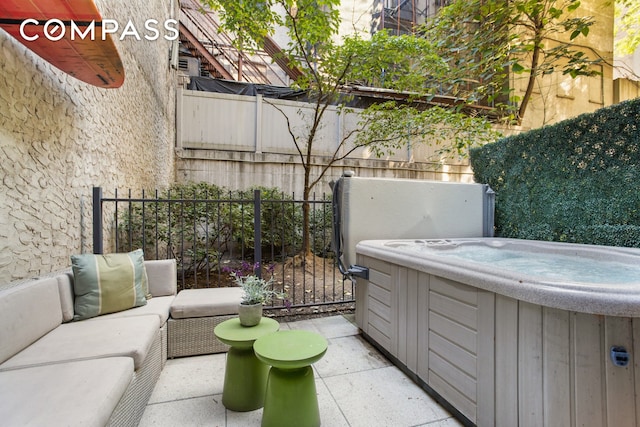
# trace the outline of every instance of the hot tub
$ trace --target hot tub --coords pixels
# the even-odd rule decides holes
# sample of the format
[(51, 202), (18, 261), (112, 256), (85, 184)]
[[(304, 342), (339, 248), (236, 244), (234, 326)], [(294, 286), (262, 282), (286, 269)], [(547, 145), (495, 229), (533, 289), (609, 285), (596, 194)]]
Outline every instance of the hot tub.
[(640, 391), (640, 358), (636, 347), (640, 342), (640, 249), (635, 249), (494, 238), (464, 238), (459, 239), (391, 240), (362, 241), (356, 246), (357, 264), (368, 269), (368, 280), (358, 278), (356, 289), (356, 320), (365, 336), (384, 351), (400, 366), (467, 423), (482, 426), (640, 426)]

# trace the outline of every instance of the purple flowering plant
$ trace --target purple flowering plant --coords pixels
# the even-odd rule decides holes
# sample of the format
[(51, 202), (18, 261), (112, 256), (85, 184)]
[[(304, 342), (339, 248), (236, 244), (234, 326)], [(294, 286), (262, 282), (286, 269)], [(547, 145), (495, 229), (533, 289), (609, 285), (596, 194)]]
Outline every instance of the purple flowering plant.
[(257, 276), (254, 272), (261, 267), (259, 262), (252, 264), (244, 260), (239, 268), (234, 269), (226, 266), (223, 271), (228, 272), (233, 279), (236, 285), (243, 289), (243, 294), (241, 304), (249, 305), (258, 304), (265, 304), (275, 299), (282, 299), (286, 308), (289, 309), (291, 305), (285, 292), (281, 292), (274, 289), (274, 271), (275, 265), (271, 265), (267, 268), (267, 272), (272, 276), (267, 280)]

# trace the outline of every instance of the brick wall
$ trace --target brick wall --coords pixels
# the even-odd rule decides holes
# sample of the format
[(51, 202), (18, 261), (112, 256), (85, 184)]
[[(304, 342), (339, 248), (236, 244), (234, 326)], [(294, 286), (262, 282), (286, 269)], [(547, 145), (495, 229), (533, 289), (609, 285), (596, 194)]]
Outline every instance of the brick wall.
[[(0, 284), (19, 279), (35, 276), (68, 267), (70, 254), (92, 251), (91, 193), (93, 185), (108, 188), (154, 189), (165, 186), (174, 180), (175, 103), (175, 73), (169, 66), (170, 42), (161, 38), (155, 41), (139, 41), (131, 37), (115, 41), (125, 68), (125, 84), (119, 89), (102, 89), (85, 84), (61, 72), (38, 57), (6, 33), (0, 30), (0, 212)], [(161, 22), (172, 16), (171, 8), (177, 6), (177, 1), (141, 0), (111, 2), (105, 0), (97, 2), (103, 16), (125, 23), (131, 18), (141, 29), (145, 19), (154, 18)]]

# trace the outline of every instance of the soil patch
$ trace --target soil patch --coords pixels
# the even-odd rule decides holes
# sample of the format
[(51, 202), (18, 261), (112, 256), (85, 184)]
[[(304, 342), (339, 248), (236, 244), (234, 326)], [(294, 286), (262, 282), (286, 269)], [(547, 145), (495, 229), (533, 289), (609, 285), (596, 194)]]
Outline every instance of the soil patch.
[[(351, 312), (355, 309), (354, 296), (355, 289), (352, 281), (344, 278), (335, 264), (334, 259), (320, 257), (313, 255), (305, 257), (297, 255), (286, 259), (284, 262), (277, 262), (267, 265), (263, 265), (262, 277), (267, 278), (273, 276), (275, 289), (286, 292), (292, 307), (289, 312), (283, 308), (283, 301), (274, 301), (275, 308), (265, 307), (270, 316), (302, 316), (325, 315), (330, 312), (341, 313)], [(181, 289), (185, 289), (235, 286), (233, 280), (227, 272), (211, 272), (200, 274), (196, 277), (183, 277)], [(239, 269), (243, 261), (228, 261), (223, 266), (233, 269)], [(177, 278), (181, 283), (181, 277)]]

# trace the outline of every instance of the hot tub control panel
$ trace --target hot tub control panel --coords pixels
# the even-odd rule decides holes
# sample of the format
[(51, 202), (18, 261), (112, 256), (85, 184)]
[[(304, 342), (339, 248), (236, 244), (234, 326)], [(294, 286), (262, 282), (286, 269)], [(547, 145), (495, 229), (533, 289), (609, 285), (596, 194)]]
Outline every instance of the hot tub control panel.
[(616, 366), (625, 367), (629, 364), (630, 356), (625, 347), (621, 346), (612, 346), (610, 350), (610, 354), (612, 362)]

